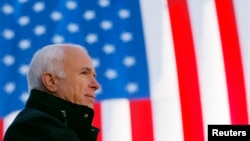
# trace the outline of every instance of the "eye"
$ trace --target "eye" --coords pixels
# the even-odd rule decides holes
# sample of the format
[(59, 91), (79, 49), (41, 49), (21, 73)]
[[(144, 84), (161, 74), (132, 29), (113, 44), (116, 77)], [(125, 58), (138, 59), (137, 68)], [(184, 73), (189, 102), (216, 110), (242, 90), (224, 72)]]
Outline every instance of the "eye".
[(83, 72), (80, 73), (83, 74), (85, 75), (89, 73), (87, 71), (83, 71)]

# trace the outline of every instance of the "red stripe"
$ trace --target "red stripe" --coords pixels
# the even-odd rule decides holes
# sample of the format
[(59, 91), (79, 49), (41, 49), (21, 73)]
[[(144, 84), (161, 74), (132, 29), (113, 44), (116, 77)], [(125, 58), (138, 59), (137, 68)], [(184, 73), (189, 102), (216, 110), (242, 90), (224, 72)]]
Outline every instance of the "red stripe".
[(153, 136), (153, 132), (152, 115), (151, 104), (150, 100), (139, 100), (135, 101), (131, 101), (130, 104), (131, 119), (132, 137), (132, 141), (154, 141)]
[(193, 41), (190, 22), (187, 4), (186, 0), (168, 0), (169, 10), (173, 37), (175, 52), (177, 68), (180, 96), (182, 115), (183, 126), (184, 138), (185, 141), (203, 141), (204, 139), (203, 123), (200, 96), (200, 92), (199, 88), (197, 68), (195, 54)]
[(98, 103), (95, 103), (94, 107), (95, 113), (93, 121), (93, 126), (100, 128), (100, 131), (98, 135), (97, 141), (102, 141), (102, 129), (101, 114), (101, 105), (98, 101)]
[(0, 140), (3, 140), (3, 136), (4, 132), (3, 127), (4, 127), (3, 123), (3, 119), (0, 119)]
[(232, 124), (248, 124), (247, 108), (246, 97), (246, 93), (244, 81), (243, 70), (243, 65), (242, 67), (240, 48), (238, 36), (237, 31), (236, 22), (235, 18), (233, 5), (232, 0), (216, 0), (216, 5), (218, 18), (221, 37), (223, 54), (224, 54), (224, 60), (228, 90), (228, 95), (230, 106), (231, 120)]

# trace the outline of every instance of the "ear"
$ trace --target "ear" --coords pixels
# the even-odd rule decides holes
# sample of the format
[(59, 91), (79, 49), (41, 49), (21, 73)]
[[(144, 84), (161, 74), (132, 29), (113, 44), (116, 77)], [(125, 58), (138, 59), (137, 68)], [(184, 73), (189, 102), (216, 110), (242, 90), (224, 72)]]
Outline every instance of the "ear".
[(53, 93), (57, 91), (57, 79), (56, 75), (51, 73), (46, 72), (42, 74), (42, 78), (41, 79), (44, 86), (49, 92)]

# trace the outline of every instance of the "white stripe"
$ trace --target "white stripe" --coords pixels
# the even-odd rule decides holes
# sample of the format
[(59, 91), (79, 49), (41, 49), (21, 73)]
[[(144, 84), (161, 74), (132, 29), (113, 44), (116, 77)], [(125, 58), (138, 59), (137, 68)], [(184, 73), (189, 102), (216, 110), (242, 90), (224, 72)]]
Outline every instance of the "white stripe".
[(172, 35), (168, 10), (165, 0), (141, 0), (140, 2), (141, 4), (142, 16), (147, 52), (148, 63), (149, 67), (150, 79), (150, 85), (152, 104), (153, 115), (154, 131), (154, 141), (183, 141), (183, 135), (181, 113), (178, 87), (176, 69), (176, 65), (174, 51), (173, 46)]
[(113, 99), (111, 100), (105, 100), (101, 102), (101, 108), (102, 126), (102, 136), (103, 141), (132, 141), (131, 130), (130, 110), (130, 108), (129, 101), (126, 99)]
[(237, 24), (239, 39), (240, 43), (241, 51), (242, 56), (245, 82), (245, 84), (247, 96), (248, 114), (248, 119), (250, 122), (250, 1), (246, 0), (234, 0), (234, 6)]
[(9, 126), (13, 121), (17, 115), (20, 111), (20, 110), (12, 112), (6, 116), (5, 117), (3, 122), (4, 130), (3, 134), (4, 134)]
[(227, 88), (225, 74), (223, 57), (221, 45), (220, 36), (217, 18), (215, 5), (214, 1), (208, 0), (189, 0), (188, 2), (194, 38), (196, 54), (197, 58), (196, 57), (198, 68), (199, 82), (200, 86), (203, 116), (204, 127), (204, 131), (205, 139), (207, 139), (206, 135), (207, 131), (207, 124), (230, 124), (230, 118), (228, 101)]

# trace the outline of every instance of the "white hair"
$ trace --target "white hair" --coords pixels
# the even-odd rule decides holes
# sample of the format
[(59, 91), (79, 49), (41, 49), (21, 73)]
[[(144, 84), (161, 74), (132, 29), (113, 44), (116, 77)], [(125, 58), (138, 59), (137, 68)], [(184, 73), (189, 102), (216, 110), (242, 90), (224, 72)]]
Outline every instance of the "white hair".
[(68, 44), (64, 43), (66, 44), (53, 44), (45, 46), (37, 51), (34, 55), (31, 61), (27, 75), (28, 85), (29, 91), (33, 90), (31, 89), (38, 89), (42, 90), (43, 89), (43, 85), (41, 79), (42, 74), (45, 72), (49, 72), (54, 73), (59, 77), (65, 77), (65, 75), (63, 63), (64, 51), (65, 47), (71, 47), (80, 48), (85, 51), (87, 52), (84, 47), (79, 45), (73, 44)]

